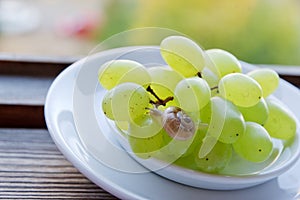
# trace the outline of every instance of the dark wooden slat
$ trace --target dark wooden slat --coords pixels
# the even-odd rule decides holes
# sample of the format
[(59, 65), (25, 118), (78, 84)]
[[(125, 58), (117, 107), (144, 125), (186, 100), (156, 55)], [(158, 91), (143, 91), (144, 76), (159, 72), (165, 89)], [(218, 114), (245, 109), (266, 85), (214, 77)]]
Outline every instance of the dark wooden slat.
[[(94, 184), (86, 178), (75, 168), (64, 157), (58, 150), (47, 131), (42, 129), (0, 129), (0, 199), (85, 199), (103, 199), (111, 200), (113, 199), (118, 199)], [(39, 154), (44, 155), (46, 156), (39, 156)]]
[(9, 55), (0, 54), (0, 74), (10, 75), (27, 76), (47, 76), (54, 77), (58, 75), (62, 71), (76, 61), (80, 59), (80, 57), (58, 58), (44, 57), (40, 57)]
[(284, 79), (292, 84), (297, 87), (300, 88), (300, 76), (286, 75), (280, 74), (280, 77)]
[(26, 127), (27, 128), (45, 128), (46, 126), (44, 118), (44, 107), (42, 106), (30, 105), (7, 105), (0, 104), (0, 127), (7, 127), (22, 128)]
[(36, 63), (30, 62), (25, 62), (19, 61), (21, 62), (7, 61), (1, 61), (0, 64), (0, 73), (2, 74), (15, 75), (20, 75), (41, 76), (49, 76), (53, 77), (58, 75), (61, 71), (71, 64), (72, 63), (48, 63), (34, 62)]

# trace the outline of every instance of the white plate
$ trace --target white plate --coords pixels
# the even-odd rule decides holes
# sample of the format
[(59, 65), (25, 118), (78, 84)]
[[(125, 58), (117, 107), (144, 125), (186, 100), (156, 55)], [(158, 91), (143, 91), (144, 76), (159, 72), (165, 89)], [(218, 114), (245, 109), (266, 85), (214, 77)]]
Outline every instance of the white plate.
[[(243, 190), (227, 191), (204, 190), (176, 183), (150, 172), (135, 161), (124, 151), (109, 133), (111, 132), (107, 124), (106, 120), (100, 122), (101, 126), (97, 126), (99, 118), (97, 119), (98, 114), (94, 107), (95, 104), (89, 105), (86, 100), (92, 95), (92, 99), (97, 99), (94, 92), (98, 89), (95, 83), (95, 88), (77, 88), (82, 84), (78, 84), (78, 74), (85, 71), (92, 77), (98, 74), (92, 70), (86, 70), (84, 63), (100, 66), (99, 60), (87, 59), (76, 63), (71, 66), (60, 75), (54, 82), (49, 91), (46, 102), (45, 109), (46, 122), (51, 135), (61, 152), (85, 175), (91, 180), (101, 187), (122, 199), (183, 199), (187, 197), (190, 199), (237, 199), (272, 199), (276, 200), (293, 199), (297, 196), (300, 188), (300, 161), (291, 169), (276, 179), (261, 185)], [(287, 100), (299, 120), (300, 108), (298, 103), (300, 99), (299, 90), (284, 81), (280, 81), (284, 86), (281, 96), (288, 96)], [(95, 119), (85, 116), (77, 116), (80, 111), (76, 110), (81, 107), (77, 105), (81, 105), (83, 110), (90, 111), (95, 115)], [(111, 59), (115, 52), (109, 50), (106, 54), (107, 59)], [(88, 80), (87, 87), (91, 82), (93, 85), (93, 80)], [(85, 125), (77, 121), (83, 119)], [(102, 131), (106, 131), (104, 135)]]
[[(145, 173), (145, 168), (138, 168), (128, 165), (129, 162), (122, 155), (123, 160), (112, 159), (111, 155), (118, 155), (127, 154), (131, 149), (126, 141), (120, 135), (112, 123), (106, 119), (101, 108), (102, 99), (106, 91), (102, 88), (98, 82), (97, 72), (102, 64), (108, 60), (117, 59), (128, 59), (137, 61), (147, 66), (165, 65), (160, 53), (159, 47), (155, 46), (142, 46), (138, 47), (127, 47), (99, 53), (86, 58), (83, 62), (80, 70), (77, 76), (76, 84), (74, 90), (74, 102), (73, 107), (74, 119), (81, 141), (86, 148), (97, 160), (110, 167), (118, 170), (130, 173)], [(152, 159), (142, 160), (131, 153), (132, 157), (144, 166), (158, 174), (177, 182), (200, 188), (228, 190), (244, 188), (262, 183), (279, 175), (288, 169), (294, 163), (298, 156), (300, 151), (299, 139), (296, 137), (295, 142), (284, 150), (273, 164), (272, 159), (259, 164), (241, 161), (235, 162), (231, 162), (225, 170), (227, 175), (237, 173), (246, 175), (244, 176), (227, 176), (208, 174), (182, 168)], [(275, 92), (275, 96), (280, 99), (285, 103), (289, 104), (289, 93), (286, 91), (284, 82), (282, 82), (280, 88)], [(248, 71), (256, 67), (244, 64), (243, 70)], [(100, 144), (104, 135), (111, 142)], [(276, 150), (281, 151), (282, 145), (276, 142)], [(115, 142), (115, 138), (119, 141), (124, 150)], [(110, 155), (106, 150), (110, 144)], [(272, 158), (277, 157), (272, 155)]]

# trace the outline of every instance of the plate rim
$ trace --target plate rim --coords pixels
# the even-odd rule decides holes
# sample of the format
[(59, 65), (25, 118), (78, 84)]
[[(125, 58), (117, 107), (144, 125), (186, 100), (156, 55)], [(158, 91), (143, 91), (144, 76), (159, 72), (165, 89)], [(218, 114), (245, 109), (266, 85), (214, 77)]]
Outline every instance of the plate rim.
[[(112, 56), (114, 58), (129, 52), (133, 52), (136, 50), (142, 50), (140, 55), (145, 55), (151, 47), (157, 52), (159, 48), (156, 46), (131, 46), (127, 47), (117, 48), (106, 51), (96, 53), (89, 57), (87, 63), (84, 63), (88, 66), (83, 66), (84, 73), (78, 76), (81, 81), (75, 86), (77, 87), (74, 93), (78, 95), (74, 100), (73, 108), (75, 113), (74, 116), (74, 120), (79, 132), (81, 135), (81, 139), (85, 147), (98, 159), (98, 147), (94, 140), (85, 134), (81, 134), (82, 132), (87, 132), (91, 127), (90, 120), (94, 120), (99, 125), (96, 119), (91, 119), (85, 123), (81, 121), (85, 121), (85, 117), (89, 115), (92, 109), (95, 110), (94, 107), (85, 106), (85, 110), (81, 108), (80, 103), (84, 102), (86, 104), (93, 104), (95, 100), (94, 90), (89, 89), (94, 87), (94, 84), (98, 84), (98, 77), (95, 77), (93, 73), (87, 74), (87, 67), (92, 67), (88, 69), (94, 71), (99, 70), (100, 64), (103, 60), (107, 60), (107, 55)], [(221, 190), (240, 189), (255, 185), (255, 181), (259, 184), (278, 176), (288, 169), (296, 162), (300, 152), (300, 147), (299, 132), (297, 132), (297, 148), (294, 155), (290, 156), (287, 161), (274, 168), (261, 174), (257, 174), (246, 176), (231, 176), (216, 174), (211, 174), (203, 172), (194, 173), (199, 177), (197, 184), (188, 184), (187, 181), (191, 183), (191, 181), (188, 181), (188, 176), (179, 174), (180, 176), (175, 180), (171, 178), (172, 181), (174, 181), (191, 186), (207, 189), (217, 189)], [(158, 171), (160, 176), (166, 174), (165, 178), (169, 178), (170, 175), (178, 174), (178, 172), (170, 171), (162, 169)], [(242, 61), (242, 65), (248, 65), (247, 69), (243, 66), (243, 73), (250, 70), (258, 68), (256, 66)], [(293, 86), (280, 78), (280, 83), (282, 87), (293, 87)], [(94, 80), (86, 84), (85, 79), (87, 75), (94, 76), (89, 78)], [(136, 55), (134, 55), (128, 58), (134, 60), (139, 59)], [(235, 183), (230, 186), (226, 183), (231, 180)], [(102, 131), (99, 128), (95, 128), (92, 132)], [(93, 66), (94, 62), (98, 63), (97, 66)], [(94, 138), (97, 138), (98, 134), (94, 134)], [(145, 167), (149, 169), (147, 166), (142, 164)], [(159, 62), (156, 59), (155, 62)], [(86, 111), (87, 108), (90, 111)], [(89, 125), (85, 124), (89, 122)], [(82, 91), (83, 88), (86, 89)], [(90, 90), (86, 92), (85, 90)]]
[[(69, 145), (62, 136), (61, 132), (57, 125), (51, 120), (53, 120), (50, 108), (51, 108), (52, 104), (51, 99), (54, 98), (53, 95), (57, 89), (59, 82), (67, 75), (72, 71), (79, 67), (81, 62), (82, 64), (85, 58), (83, 58), (78, 61), (72, 64), (61, 72), (55, 79), (51, 85), (46, 96), (45, 104), (44, 109), (44, 113), (46, 125), (51, 137), (59, 150), (69, 162), (71, 162), (75, 167), (81, 173), (94, 183), (100, 187), (104, 190), (117, 197), (123, 199), (139, 199), (144, 198), (127, 190), (109, 180), (104, 176), (99, 177), (98, 173), (95, 177), (94, 170), (86, 164), (86, 162), (75, 153), (72, 150)], [(89, 154), (89, 152), (82, 145), (82, 150)], [(90, 159), (95, 159), (92, 155)]]
[[(58, 138), (52, 136), (54, 135), (51, 133), (54, 131), (58, 131), (60, 130), (55, 130), (57, 127), (56, 128), (51, 125), (51, 120), (46, 116), (49, 116), (49, 109), (47, 109), (50, 103), (51, 95), (51, 94), (59, 81), (64, 77), (64, 75), (68, 73), (78, 66), (78, 62), (83, 62), (84, 58), (82, 60), (75, 63), (70, 66), (63, 71), (55, 80), (49, 89), (46, 99), (45, 104), (45, 117), (48, 129), (51, 134), (51, 136), (54, 140), (60, 150), (72, 163), (77, 169), (81, 169), (78, 171), (83, 171), (82, 173), (88, 177), (88, 178), (94, 182), (99, 184), (100, 182), (101, 187), (106, 190), (117, 196), (119, 196), (123, 198), (134, 198), (139, 197), (134, 194), (127, 196), (123, 194), (128, 194), (128, 191), (124, 193), (125, 192), (119, 192), (123, 190), (122, 187), (118, 187), (114, 188), (117, 190), (111, 190), (112, 186), (111, 184), (107, 184), (98, 180), (95, 180), (95, 178), (86, 167), (86, 166), (82, 161), (80, 158), (80, 163), (77, 163), (77, 160), (74, 158), (77, 157), (73, 152), (69, 152), (64, 148), (63, 144), (65, 144), (69, 149), (69, 145), (64, 141), (60, 141), (56, 139)], [(287, 83), (291, 85), (291, 84), (287, 82)], [(105, 185), (107, 185), (107, 189), (106, 187)]]

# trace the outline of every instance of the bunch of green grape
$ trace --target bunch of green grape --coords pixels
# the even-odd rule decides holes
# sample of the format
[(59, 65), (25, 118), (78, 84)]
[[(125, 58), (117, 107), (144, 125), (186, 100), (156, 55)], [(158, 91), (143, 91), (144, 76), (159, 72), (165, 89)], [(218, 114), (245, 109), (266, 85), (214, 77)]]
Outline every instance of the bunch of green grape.
[(102, 109), (107, 118), (114, 121), (116, 125), (124, 134), (132, 150), (138, 157), (146, 159), (152, 157), (169, 162), (174, 162), (188, 168), (195, 168), (206, 172), (217, 173), (224, 169), (230, 161), (233, 154), (237, 154), (242, 159), (256, 163), (265, 162), (273, 152), (273, 138), (289, 141), (294, 139), (296, 132), (296, 120), (288, 109), (278, 100), (271, 95), (279, 85), (279, 75), (271, 69), (257, 69), (246, 74), (242, 72), (241, 64), (235, 56), (228, 52), (220, 49), (203, 50), (200, 46), (190, 39), (182, 36), (169, 36), (162, 41), (160, 47), (161, 55), (166, 64), (161, 66), (151, 67), (146, 67), (136, 61), (128, 60), (112, 60), (101, 66), (98, 76), (100, 84), (107, 90), (102, 102)]

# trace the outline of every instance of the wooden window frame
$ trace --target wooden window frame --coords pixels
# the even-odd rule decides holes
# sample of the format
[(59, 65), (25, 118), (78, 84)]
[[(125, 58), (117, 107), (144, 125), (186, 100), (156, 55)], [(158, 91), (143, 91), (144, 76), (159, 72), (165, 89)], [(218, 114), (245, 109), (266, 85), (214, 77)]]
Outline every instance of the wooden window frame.
[[(80, 59), (79, 57), (59, 58), (21, 56), (0, 54), (0, 75), (10, 77), (25, 77), (30, 80), (36, 78), (49, 78), (53, 81), (58, 74), (60, 73), (66, 68), (76, 61)], [(19, 101), (17, 103), (1, 102), (1, 95), (0, 98), (0, 128), (46, 128), (44, 116), (44, 102), (37, 104), (33, 102), (23, 101), (25, 102)], [(275, 69), (279, 73), (280, 77), (300, 88), (300, 67), (294, 66), (290, 66), (258, 65), (262, 67), (269, 67)]]

